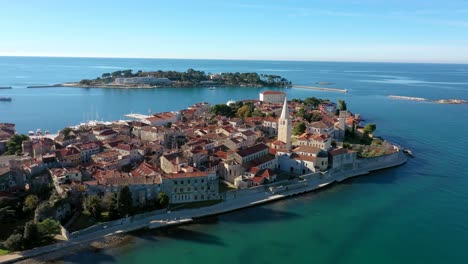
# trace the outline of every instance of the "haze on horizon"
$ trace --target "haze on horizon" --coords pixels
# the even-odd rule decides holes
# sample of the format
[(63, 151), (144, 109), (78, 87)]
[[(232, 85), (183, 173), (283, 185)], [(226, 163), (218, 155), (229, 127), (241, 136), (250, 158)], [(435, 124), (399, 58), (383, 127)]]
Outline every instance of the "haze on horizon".
[(135, 1), (93, 1), (89, 0), (73, 1), (50, 0), (38, 1), (16, 1), (0, 0), (0, 24), (2, 40), (0, 44), (0, 56), (43, 56), (98, 57), (168, 58), (199, 59), (309, 60), (339, 61), (427, 62), (438, 63), (468, 63), (468, 1), (454, 0), (449, 1), (433, 0), (395, 1), (373, 0), (319, 0), (315, 1), (302, 0), (284, 1), (278, 0), (230, 1), (186, 1), (182, 0), (162, 1), (139, 0)]

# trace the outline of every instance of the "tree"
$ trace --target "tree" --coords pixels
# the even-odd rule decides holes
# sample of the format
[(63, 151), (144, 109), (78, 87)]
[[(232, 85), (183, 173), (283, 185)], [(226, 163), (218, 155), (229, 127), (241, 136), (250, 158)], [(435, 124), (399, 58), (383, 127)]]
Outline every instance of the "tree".
[(158, 195), (158, 201), (161, 207), (166, 208), (168, 206), (169, 202), (169, 198), (166, 193), (162, 192), (161, 191)]
[(246, 104), (244, 105), (238, 109), (236, 114), (238, 118), (244, 119), (251, 116), (253, 111), (253, 105), (249, 104)]
[(33, 222), (35, 221), (30, 221), (25, 224), (23, 236), (24, 240), (24, 246), (27, 248), (32, 247), (39, 242), (40, 242), (40, 236), (36, 223)]
[(37, 226), (39, 233), (44, 237), (52, 237), (56, 234), (59, 234), (60, 232), (60, 226), (59, 222), (54, 220), (50, 218), (48, 218), (43, 221), (38, 223)]
[(117, 198), (114, 196), (111, 200), (109, 207), (109, 220), (112, 220), (119, 219), (119, 214), (117, 202)]
[(73, 131), (72, 130), (70, 127), (67, 127), (63, 129), (59, 132), (62, 134), (66, 137), (70, 135), (69, 134)]
[(211, 107), (210, 112), (216, 115), (220, 115), (228, 117), (232, 117), (233, 115), (233, 111), (231, 107), (224, 104), (218, 104)]
[(109, 208), (113, 205), (112, 204), (116, 198), (115, 194), (111, 192), (107, 192), (109, 193), (105, 193), (104, 197), (102, 199), (102, 208), (107, 211), (111, 209)]
[(23, 208), (24, 213), (25, 212), (27, 212), (35, 210), (35, 209), (39, 203), (39, 199), (38, 196), (34, 195), (28, 195), (25, 200)]
[(124, 187), (120, 189), (118, 194), (117, 197), (117, 209), (119, 213), (120, 217), (125, 217), (129, 215), (132, 209), (132, 196), (130, 190), (128, 186), (124, 186)]
[(302, 123), (299, 123), (294, 126), (293, 131), (292, 130), (293, 135), (300, 135), (304, 133), (306, 129), (306, 126), (304, 122), (300, 122)]
[(12, 251), (14, 251), (21, 250), (23, 245), (23, 237), (21, 234), (17, 233), (10, 235), (7, 240), (3, 243), (6, 248)]
[(102, 210), (99, 197), (96, 195), (92, 195), (87, 197), (86, 197), (83, 202), (83, 208), (88, 212), (96, 219), (98, 219), (101, 215)]
[(6, 153), (11, 155), (18, 154), (22, 152), (22, 142), (23, 142), (29, 139), (29, 137), (25, 135), (21, 134), (15, 134), (7, 141), (6, 146)]
[(338, 109), (341, 111), (343, 111), (347, 110), (347, 106), (345, 101), (343, 100), (338, 100)]
[(306, 118), (307, 111), (306, 113), (306, 110), (304, 108), (301, 108), (297, 111), (296, 116), (304, 119)]
[(364, 133), (367, 135), (369, 135), (373, 133), (376, 129), (376, 124), (370, 123), (366, 125), (364, 129)]

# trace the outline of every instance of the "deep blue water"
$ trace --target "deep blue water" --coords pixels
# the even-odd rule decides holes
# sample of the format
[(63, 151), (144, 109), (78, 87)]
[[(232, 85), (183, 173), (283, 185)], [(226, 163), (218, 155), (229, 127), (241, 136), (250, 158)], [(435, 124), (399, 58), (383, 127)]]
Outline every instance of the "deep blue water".
[(12, 97), (14, 102), (0, 102), (0, 122), (14, 122), (21, 133), (38, 128), (53, 131), (91, 119), (116, 120), (131, 112), (178, 110), (197, 102), (223, 103), (231, 99), (258, 98), (258, 93), (265, 89), (232, 87), (212, 90), (201, 88), (135, 90), (66, 88), (26, 89), (28, 85), (50, 84), (96, 77), (103, 73), (120, 69), (147, 70), (184, 70), (191, 68), (208, 72), (246, 71), (283, 75), (295, 84), (310, 85), (323, 81), (335, 83), (330, 86), (349, 90), (349, 94), (293, 89), (285, 90), (290, 98), (302, 98), (313, 96), (335, 100), (344, 98), (352, 111), (360, 113), (368, 121), (377, 123), (377, 134), (413, 150), (416, 157), (403, 166), (378, 172), (338, 184), (324, 190), (284, 201), (221, 216), (216, 223), (187, 226), (170, 232), (166, 235), (154, 234), (140, 235), (129, 246), (98, 252), (85, 252), (65, 258), (66, 262), (90, 263), (95, 262), (146, 263), (157, 261), (184, 263), (300, 263), (304, 262), (329, 263), (468, 263), (468, 172), (465, 152), (468, 146), (468, 105), (442, 105), (423, 102), (393, 100), (386, 97), (392, 94), (438, 99), (455, 98), (468, 100), (468, 65), (372, 63), (252, 61), (56, 58), (24, 58), (0, 57), (0, 86), (14, 86), (13, 90), (0, 90), (0, 96)]

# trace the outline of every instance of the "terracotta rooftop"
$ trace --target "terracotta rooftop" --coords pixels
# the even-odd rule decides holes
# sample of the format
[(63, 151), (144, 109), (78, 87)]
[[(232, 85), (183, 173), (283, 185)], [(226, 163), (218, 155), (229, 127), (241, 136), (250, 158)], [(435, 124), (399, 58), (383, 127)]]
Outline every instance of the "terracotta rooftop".
[(260, 144), (258, 144), (245, 149), (239, 150), (238, 149), (237, 154), (241, 156), (241, 157), (245, 157), (253, 154), (259, 152), (263, 151), (269, 148), (268, 146), (262, 143)]
[(285, 93), (284, 92), (278, 91), (266, 90), (268, 91), (261, 92), (261, 94), (268, 95), (276, 95), (274, 94), (281, 95), (285, 95)]

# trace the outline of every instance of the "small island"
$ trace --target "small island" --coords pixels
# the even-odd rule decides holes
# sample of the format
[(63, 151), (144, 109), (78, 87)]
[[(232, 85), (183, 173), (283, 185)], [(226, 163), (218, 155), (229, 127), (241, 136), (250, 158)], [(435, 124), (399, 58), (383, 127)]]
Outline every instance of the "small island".
[(292, 83), (282, 76), (274, 75), (260, 74), (252, 72), (248, 73), (230, 72), (214, 74), (204, 72), (190, 69), (184, 72), (172, 71), (150, 71), (144, 72), (140, 70), (135, 73), (130, 70), (121, 70), (110, 73), (105, 73), (95, 79), (84, 79), (78, 82), (65, 83), (59, 86), (66, 87), (106, 88), (148, 88), (171, 87), (195, 87), (206, 86), (210, 87), (217, 86), (265, 87), (290, 87)]

